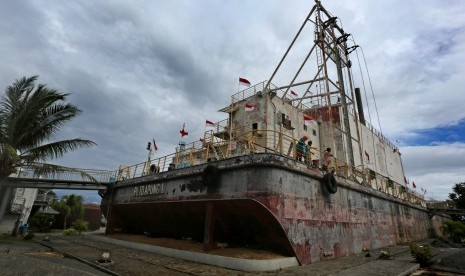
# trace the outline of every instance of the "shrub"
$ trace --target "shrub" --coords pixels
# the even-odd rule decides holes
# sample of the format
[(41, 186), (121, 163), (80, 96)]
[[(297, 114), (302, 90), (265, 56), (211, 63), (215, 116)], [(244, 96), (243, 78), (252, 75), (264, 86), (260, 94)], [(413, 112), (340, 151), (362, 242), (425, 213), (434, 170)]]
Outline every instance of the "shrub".
[(37, 228), (41, 232), (45, 232), (50, 230), (51, 226), (50, 222), (52, 222), (52, 225), (55, 220), (55, 219), (54, 215), (41, 213), (38, 212), (33, 215), (30, 222), (31, 226)]
[(22, 237), (26, 240), (30, 240), (34, 238), (34, 236), (35, 236), (33, 232), (29, 231), (23, 236), (25, 237)]
[(69, 236), (76, 235), (77, 233), (77, 232), (74, 228), (70, 228), (63, 231), (63, 233), (64, 236)]
[(410, 252), (412, 256), (415, 260), (417, 262), (420, 264), (420, 267), (425, 267), (430, 264), (432, 257), (433, 257), (432, 252), (432, 247), (430, 246), (420, 246), (415, 244), (411, 244), (413, 245), (410, 245)]
[(88, 229), (88, 222), (82, 219), (78, 219), (73, 223), (73, 227), (80, 235), (81, 233), (81, 232), (89, 230)]
[(394, 184), (393, 179), (392, 181), (389, 177), (387, 180), (387, 186), (391, 188), (395, 187), (394, 186)]
[(371, 180), (376, 179), (376, 172), (370, 169), (369, 172), (369, 176)]
[(444, 233), (449, 235), (453, 242), (460, 243), (464, 243), (465, 241), (465, 224), (459, 221), (446, 221), (444, 225)]

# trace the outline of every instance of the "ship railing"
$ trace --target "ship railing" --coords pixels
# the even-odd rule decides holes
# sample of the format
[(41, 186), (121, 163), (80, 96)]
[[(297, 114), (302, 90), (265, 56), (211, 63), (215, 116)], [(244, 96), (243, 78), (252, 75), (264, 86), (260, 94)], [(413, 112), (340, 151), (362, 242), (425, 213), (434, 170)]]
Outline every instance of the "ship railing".
[[(175, 153), (141, 163), (131, 166), (120, 166), (117, 175), (117, 181), (134, 178), (207, 163), (216, 160), (259, 153), (274, 153), (306, 164), (308, 169), (321, 168), (320, 159), (323, 154), (322, 150), (312, 147), (305, 157), (295, 149), (299, 140), (278, 131), (263, 129), (250, 129), (250, 127), (236, 128), (231, 135), (232, 140), (214, 137), (214, 130), (209, 130), (210, 134), (203, 139), (184, 145), (177, 147)], [(398, 183), (391, 179), (366, 168), (356, 167), (351, 166), (343, 160), (339, 159), (335, 156), (331, 156), (331, 166), (335, 171), (338, 176), (349, 179), (356, 179), (359, 184), (378, 190), (386, 194), (394, 197), (426, 206), (424, 202), (423, 196)]]
[(366, 183), (373, 188), (391, 196), (421, 205), (426, 207), (426, 202), (425, 204), (424, 196), (408, 187), (393, 180), (388, 177), (382, 175), (377, 173), (370, 169), (366, 169), (368, 177)]
[[(258, 93), (263, 93), (266, 85), (268, 81), (266, 80), (247, 88), (240, 91), (232, 95), (232, 100), (233, 106), (236, 102), (237, 103)], [(279, 88), (275, 85), (271, 83), (270, 85), (270, 89), (274, 91), (279, 98), (282, 98), (288, 100), (292, 102), (293, 106), (297, 107), (297, 103), (293, 103), (294, 98), (292, 96), (289, 91), (282, 89), (276, 89)], [(311, 108), (302, 102), (299, 108), (306, 109)]]
[(366, 127), (370, 130), (377, 136), (379, 137), (382, 142), (388, 144), (391, 148), (396, 149), (397, 149), (397, 146), (395, 145), (379, 131), (368, 122), (366, 122)]

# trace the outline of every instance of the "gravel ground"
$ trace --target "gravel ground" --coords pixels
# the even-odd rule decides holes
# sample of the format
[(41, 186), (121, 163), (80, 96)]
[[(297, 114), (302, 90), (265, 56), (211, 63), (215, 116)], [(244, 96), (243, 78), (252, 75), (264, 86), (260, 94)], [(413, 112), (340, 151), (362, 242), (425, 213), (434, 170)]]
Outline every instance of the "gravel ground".
[[(410, 255), (408, 246), (404, 245), (391, 247), (386, 249), (392, 257), (388, 260), (381, 260), (377, 258), (381, 250), (372, 250), (369, 257), (366, 256), (367, 252), (334, 260), (330, 260), (310, 265), (288, 268), (276, 271), (254, 273), (232, 270), (214, 266), (186, 261), (156, 254), (109, 244), (104, 242), (91, 240), (82, 235), (68, 237), (58, 236), (51, 236), (51, 241), (42, 243), (54, 248), (54, 252), (37, 242), (26, 241), (10, 238), (0, 238), (0, 275), (109, 275), (73, 258), (63, 258), (61, 253), (69, 254), (95, 266), (101, 254), (105, 250), (111, 252), (112, 265), (106, 266), (115, 275), (259, 275), (263, 276), (274, 275), (345, 275), (405, 275), (418, 269)], [(438, 251), (447, 258), (442, 258), (444, 265), (449, 260), (458, 260), (454, 252), (464, 253), (452, 248), (446, 248)], [(465, 262), (454, 261), (454, 265), (461, 266)], [(37, 234), (36, 241), (42, 241), (43, 237)]]

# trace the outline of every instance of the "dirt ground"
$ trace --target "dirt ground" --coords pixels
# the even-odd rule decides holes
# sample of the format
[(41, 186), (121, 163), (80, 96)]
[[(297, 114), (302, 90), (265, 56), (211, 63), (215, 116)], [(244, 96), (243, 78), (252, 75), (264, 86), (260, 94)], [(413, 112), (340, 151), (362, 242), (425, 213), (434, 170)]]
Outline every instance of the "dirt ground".
[[(190, 240), (180, 240), (168, 238), (155, 238), (142, 235), (118, 234), (111, 235), (107, 235), (107, 237), (117, 239), (134, 242), (182, 250), (205, 253), (203, 250), (203, 245), (202, 243)], [(208, 252), (208, 254), (230, 257), (248, 259), (264, 260), (269, 259), (275, 259), (287, 257), (273, 252), (262, 250), (251, 249), (245, 248), (232, 248), (225, 247)]]

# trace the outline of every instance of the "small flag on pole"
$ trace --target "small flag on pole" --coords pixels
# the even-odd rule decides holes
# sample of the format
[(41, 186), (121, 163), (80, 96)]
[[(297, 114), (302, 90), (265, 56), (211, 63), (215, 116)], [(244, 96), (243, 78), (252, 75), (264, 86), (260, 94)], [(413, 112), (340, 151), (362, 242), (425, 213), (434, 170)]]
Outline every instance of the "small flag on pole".
[(245, 104), (245, 111), (253, 111), (255, 107), (255, 105), (251, 104)]
[(185, 131), (185, 124), (184, 122), (182, 130), (180, 130), (181, 137), (187, 136), (188, 134), (189, 133)]
[(157, 146), (154, 137), (152, 143), (153, 141), (153, 147), (155, 151), (158, 151), (158, 147)]
[(414, 181), (412, 185), (413, 187), (414, 188), (416, 189), (416, 186)]
[(370, 161), (370, 155), (366, 152), (368, 151), (363, 152), (365, 153), (365, 156), (368, 162)]
[(298, 94), (291, 90), (291, 95), (294, 97), (298, 97)]
[(304, 115), (304, 125), (308, 125), (306, 126), (313, 124), (315, 124), (315, 122), (314, 118), (309, 115), (304, 114), (303, 117)]
[(249, 82), (247, 79), (243, 78), (239, 78), (239, 84), (249, 87), (251, 86), (250, 80)]
[(213, 127), (216, 125), (214, 123), (208, 120), (206, 120), (206, 126), (209, 127)]
[(408, 182), (405, 176), (404, 177), (404, 182), (407, 186), (408, 184)]

